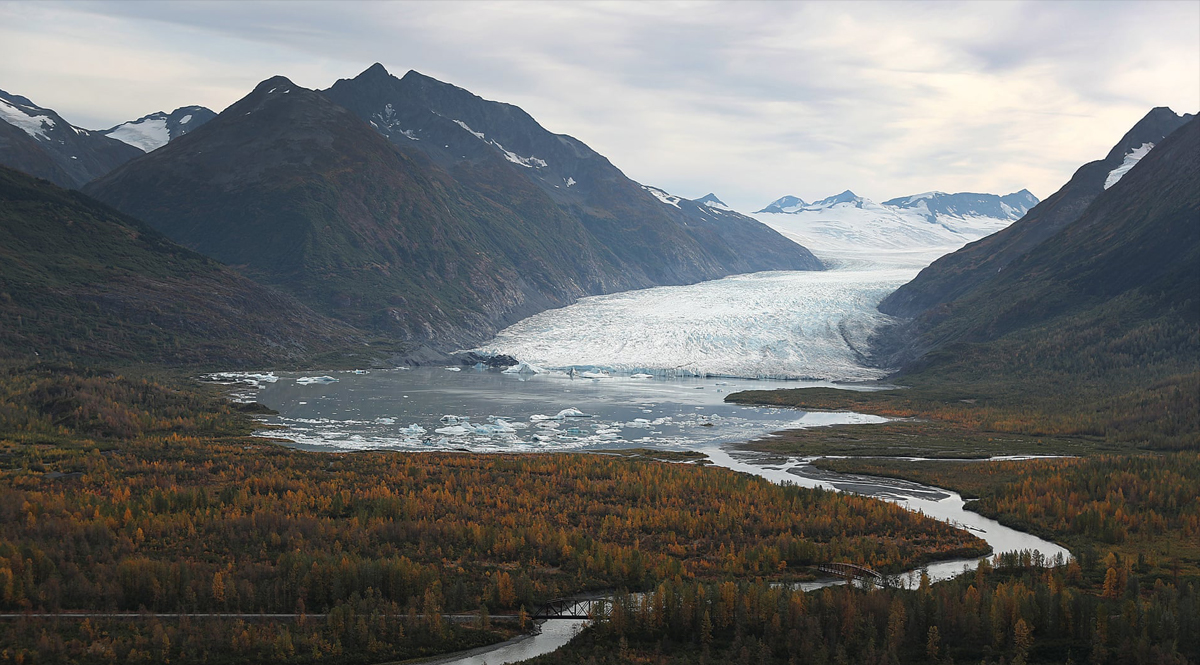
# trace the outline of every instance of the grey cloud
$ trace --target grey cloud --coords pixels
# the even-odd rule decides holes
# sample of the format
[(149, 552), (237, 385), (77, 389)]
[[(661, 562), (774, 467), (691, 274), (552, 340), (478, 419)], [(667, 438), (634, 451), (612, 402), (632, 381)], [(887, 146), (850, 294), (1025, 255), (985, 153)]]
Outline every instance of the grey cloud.
[[(139, 82), (131, 75), (103, 83), (121, 88), (116, 99), (70, 99), (71, 108), (95, 108), (78, 124), (109, 125), (168, 105), (154, 101), (168, 91), (180, 103), (202, 103), (218, 109), (270, 74), (286, 74), (301, 84), (322, 88), (379, 60), (398, 75), (411, 68), (491, 98), (520, 105), (552, 131), (572, 134), (603, 153), (633, 178), (693, 197), (713, 190), (735, 207), (755, 209), (785, 193), (816, 199), (848, 188), (877, 199), (933, 189), (1011, 192), (1026, 186), (1043, 197), (1067, 179), (1076, 165), (1099, 156), (1152, 105), (1200, 106), (1200, 8), (1194, 3), (1098, 2), (878, 3), (539, 3), (91, 2), (0, 6), (4, 22), (24, 34), (54, 34), (55, 25), (94, 16), (130, 35), (128, 48), (164, 65)], [(81, 80), (80, 65), (48, 50), (26, 56), (40, 61), (38, 78), (18, 71), (19, 61), (0, 62), (0, 88), (11, 78), (24, 82), (35, 100), (42, 89), (58, 99)]]

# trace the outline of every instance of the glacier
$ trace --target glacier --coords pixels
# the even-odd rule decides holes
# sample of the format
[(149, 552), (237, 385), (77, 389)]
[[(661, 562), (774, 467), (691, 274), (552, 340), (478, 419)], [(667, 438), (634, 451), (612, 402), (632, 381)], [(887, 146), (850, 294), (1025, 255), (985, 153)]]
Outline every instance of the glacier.
[[(822, 272), (798, 271), (760, 272), (689, 285), (659, 287), (584, 298), (569, 306), (540, 313), (508, 327), (474, 352), (515, 356), (524, 365), (552, 371), (580, 370), (574, 376), (587, 377), (606, 371), (631, 376), (703, 376), (855, 382), (879, 380), (888, 370), (877, 366), (867, 357), (870, 335), (894, 319), (875, 309), (882, 298), (913, 278), (934, 259), (1010, 225), (1018, 215), (999, 217), (975, 214), (952, 215), (933, 213), (924, 204), (907, 208), (881, 205), (848, 192), (782, 213), (750, 213), (755, 218), (814, 252), (830, 269)], [(652, 187), (645, 188), (666, 204), (675, 206), (678, 199)]]
[(769, 272), (748, 274), (691, 285), (661, 287), (586, 298), (570, 306), (537, 314), (503, 330), (480, 351), (507, 354), (541, 368), (584, 368), (636, 374), (862, 381), (880, 378), (885, 372), (867, 365), (862, 354), (870, 334), (890, 318), (874, 309), (884, 296), (917, 274), (919, 265), (879, 269), (838, 269), (822, 272)]

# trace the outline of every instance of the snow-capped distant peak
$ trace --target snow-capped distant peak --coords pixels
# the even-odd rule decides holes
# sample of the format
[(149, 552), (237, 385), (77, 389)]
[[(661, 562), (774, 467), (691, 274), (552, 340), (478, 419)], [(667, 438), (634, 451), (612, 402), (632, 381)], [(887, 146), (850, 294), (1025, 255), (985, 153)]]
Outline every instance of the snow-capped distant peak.
[(99, 132), (111, 138), (118, 140), (147, 152), (157, 149), (170, 141), (196, 129), (211, 120), (216, 114), (207, 108), (200, 106), (179, 107), (171, 112), (156, 112)]
[(170, 137), (167, 125), (167, 114), (160, 112), (136, 120), (118, 125), (104, 132), (108, 136), (138, 148), (147, 153), (168, 143)]
[(1118, 167), (1109, 173), (1104, 184), (1106, 190), (1114, 185), (1130, 170), (1154, 147), (1154, 143), (1146, 142), (1140, 146), (1126, 153), (1122, 164)]
[(906, 198), (909, 203), (915, 203), (920, 200), (931, 199), (946, 195), (946, 192), (934, 191), (913, 195)]
[(732, 210), (727, 205), (712, 193), (710, 193), (705, 196), (694, 200), (694, 202), (703, 205), (714, 208), (725, 210)]
[(820, 208), (829, 207), (840, 204), (852, 204), (856, 207), (861, 208), (866, 200), (858, 196), (849, 190), (845, 190), (844, 192), (812, 203), (809, 207)]
[(793, 213), (798, 211), (809, 205), (802, 199), (795, 196), (788, 195), (775, 200), (757, 213)]
[(682, 200), (681, 197), (674, 196), (669, 194), (663, 190), (650, 186), (642, 185), (643, 189), (651, 194), (664, 204), (680, 208), (679, 203)]

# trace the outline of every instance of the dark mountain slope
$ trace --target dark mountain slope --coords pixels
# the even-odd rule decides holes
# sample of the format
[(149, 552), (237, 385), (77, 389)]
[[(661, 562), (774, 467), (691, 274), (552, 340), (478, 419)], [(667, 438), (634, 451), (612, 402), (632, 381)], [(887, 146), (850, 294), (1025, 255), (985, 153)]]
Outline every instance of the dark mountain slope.
[(927, 389), (934, 387), (1010, 405), (1009, 418), (1043, 423), (1043, 429), (1155, 442), (1167, 446), (1195, 446), (1200, 439), (1200, 121), (1193, 119), (1162, 141), (1110, 189), (1102, 191), (1077, 219), (956, 300), (918, 317), (908, 351), (923, 358), (906, 366), (904, 380)]
[[(61, 186), (76, 188), (142, 153), (139, 149), (103, 135), (71, 125), (52, 110), (39, 107), (26, 98), (0, 91), (0, 125), (7, 125), (0, 133), (0, 164), (49, 180)], [(29, 141), (19, 141), (14, 129), (25, 134)]]
[[(453, 132), (465, 137), (461, 148), (477, 148), (478, 155), (461, 164), (451, 164), (441, 155), (394, 144), (361, 119), (322, 95), (279, 77), (268, 80), (206, 125), (88, 185), (87, 192), (150, 223), (176, 241), (232, 265), (258, 281), (283, 288), (315, 308), (358, 326), (445, 348), (481, 342), (502, 326), (548, 308), (564, 305), (583, 295), (723, 276), (731, 271), (721, 260), (734, 249), (725, 245), (710, 251), (692, 238), (716, 236), (717, 217), (689, 232), (667, 223), (659, 228), (614, 209), (599, 211), (609, 223), (590, 227), (566, 211), (490, 146), (452, 122)], [(808, 252), (785, 240), (780, 254), (801, 258)], [(794, 267), (785, 261), (771, 267)]]
[[(148, 221), (177, 241), (235, 266), (254, 279), (286, 289), (314, 307), (357, 325), (371, 327), (405, 339), (436, 340), (447, 346), (474, 341), (504, 324), (587, 293), (628, 288), (631, 281), (603, 259), (582, 227), (535, 200), (521, 203), (528, 214), (521, 217), (462, 186), (422, 154), (399, 151), (369, 126), (323, 96), (278, 77), (265, 82), (203, 127), (117, 170), (87, 188), (90, 193)], [(473, 189), (506, 191), (508, 173), (479, 173)]]
[(173, 243), (154, 230), (86, 196), (0, 166), (0, 359), (47, 359), (203, 365), (224, 368), (295, 362), (321, 353), (362, 347), (363, 336), (346, 326), (320, 316), (291, 298), (258, 285), (209, 259)]
[[(464, 181), (474, 180), (473, 171), (505, 170), (525, 181), (521, 195), (528, 198), (538, 189), (565, 214), (583, 224), (627, 272), (647, 275), (645, 285), (692, 282), (742, 272), (776, 269), (819, 269), (823, 266), (812, 255), (759, 222), (732, 211), (663, 201), (629, 178), (604, 157), (574, 137), (550, 133), (519, 107), (483, 99), (468, 91), (412, 71), (397, 79), (377, 63), (354, 79), (340, 80), (324, 93), (365, 120), (403, 149), (417, 149)], [(512, 207), (501, 192), (492, 198), (497, 204)]]
[(1156, 144), (1193, 116), (1178, 116), (1168, 108), (1155, 108), (1133, 127), (1112, 149), (1104, 159), (1086, 164), (1075, 173), (1069, 182), (1054, 194), (1034, 207), (1022, 218), (1006, 229), (968, 245), (959, 251), (940, 258), (920, 273), (915, 279), (884, 299), (879, 306), (880, 311), (896, 316), (913, 317), (929, 309), (959, 298), (1077, 219), (1096, 197), (1105, 191), (1105, 182), (1110, 172), (1121, 166), (1126, 155), (1146, 143)]

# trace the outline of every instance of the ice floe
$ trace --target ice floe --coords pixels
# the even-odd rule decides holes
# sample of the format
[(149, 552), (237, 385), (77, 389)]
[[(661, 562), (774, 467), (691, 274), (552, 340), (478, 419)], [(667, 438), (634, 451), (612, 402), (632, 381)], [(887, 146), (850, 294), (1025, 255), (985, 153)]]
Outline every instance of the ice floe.
[(295, 380), (296, 384), (302, 385), (321, 384), (328, 384), (338, 382), (338, 379), (330, 376), (325, 375), (325, 376), (300, 377)]

